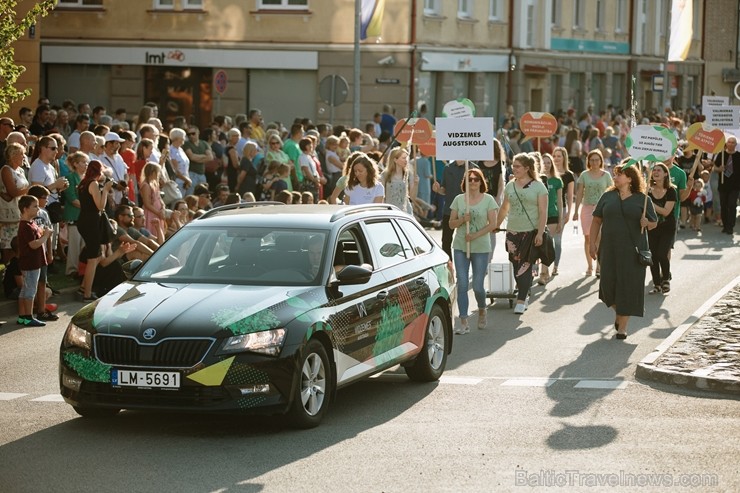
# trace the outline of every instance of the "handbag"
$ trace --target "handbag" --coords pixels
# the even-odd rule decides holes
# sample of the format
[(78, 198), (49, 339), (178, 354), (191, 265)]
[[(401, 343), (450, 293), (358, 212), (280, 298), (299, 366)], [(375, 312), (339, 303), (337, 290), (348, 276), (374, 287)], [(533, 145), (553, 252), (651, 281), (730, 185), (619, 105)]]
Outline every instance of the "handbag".
[[(632, 237), (632, 234), (628, 224), (627, 227), (631, 242), (633, 243), (636, 253), (638, 263), (642, 266), (649, 267), (653, 265), (652, 252), (648, 249), (640, 249), (637, 245)], [(624, 215), (622, 200), (620, 198), (620, 207), (623, 220), (627, 223), (626, 218)], [(645, 243), (649, 244), (647, 236), (647, 232), (645, 229), (644, 233), (645, 237)]]
[(169, 206), (174, 202), (183, 198), (182, 193), (178, 186), (176, 182), (172, 181), (168, 181), (163, 185), (161, 189), (163, 193), (163, 199), (166, 205)]
[[(537, 246), (532, 243), (532, 246), (530, 256), (530, 262), (539, 259), (542, 264), (548, 266), (554, 263), (556, 255), (555, 252), (555, 242), (546, 224), (543, 234), (541, 245)], [(514, 185), (513, 189), (521, 205), (524, 212), (535, 231), (538, 229), (530, 218), (522, 201), (516, 190), (516, 185)]]

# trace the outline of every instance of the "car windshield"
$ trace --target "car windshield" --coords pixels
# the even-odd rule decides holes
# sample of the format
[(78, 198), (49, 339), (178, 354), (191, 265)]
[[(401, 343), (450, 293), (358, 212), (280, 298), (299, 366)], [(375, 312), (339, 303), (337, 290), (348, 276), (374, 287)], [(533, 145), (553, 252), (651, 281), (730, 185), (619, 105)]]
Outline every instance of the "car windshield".
[(203, 226), (183, 228), (158, 249), (134, 276), (134, 280), (146, 282), (238, 284), (276, 286), (298, 286), (318, 284), (324, 271), (326, 235), (325, 231), (268, 228)]

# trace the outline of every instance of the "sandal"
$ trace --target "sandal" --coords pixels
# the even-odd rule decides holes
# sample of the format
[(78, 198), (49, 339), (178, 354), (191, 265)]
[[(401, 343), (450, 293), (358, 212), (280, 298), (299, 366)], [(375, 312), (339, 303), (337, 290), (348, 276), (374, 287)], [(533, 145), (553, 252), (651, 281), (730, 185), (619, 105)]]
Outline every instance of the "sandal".
[(588, 278), (589, 277), (593, 274), (593, 270), (590, 268), (588, 269), (587, 270), (585, 274)]
[(554, 277), (558, 275), (558, 269), (556, 265), (552, 270), (551, 277)]
[(651, 294), (659, 294), (663, 292), (661, 288), (657, 286), (656, 286), (648, 293)]
[(670, 290), (670, 282), (666, 280), (661, 284), (661, 288), (663, 293), (668, 293)]

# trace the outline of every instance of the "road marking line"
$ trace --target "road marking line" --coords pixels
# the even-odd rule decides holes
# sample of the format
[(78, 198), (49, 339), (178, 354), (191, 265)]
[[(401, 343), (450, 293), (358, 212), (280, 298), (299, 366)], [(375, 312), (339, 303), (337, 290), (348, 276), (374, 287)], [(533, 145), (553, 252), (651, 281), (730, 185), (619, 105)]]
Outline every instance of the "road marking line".
[(63, 397), (59, 394), (50, 394), (38, 398), (32, 399), (31, 400), (31, 401), (36, 402), (64, 402)]
[(521, 379), (510, 379), (505, 381), (500, 385), (505, 386), (528, 387), (548, 387), (557, 381), (557, 379), (547, 378), (525, 378)]
[(483, 378), (470, 377), (448, 376), (442, 376), (439, 380), (440, 383), (445, 384), (470, 385), (476, 385), (483, 381)]
[(0, 400), (5, 401), (16, 399), (25, 396), (29, 394), (21, 393), (12, 393), (0, 392)]
[(629, 382), (622, 380), (614, 380), (610, 381), (602, 380), (581, 380), (574, 386), (575, 388), (590, 389), (601, 389), (618, 390), (625, 389)]

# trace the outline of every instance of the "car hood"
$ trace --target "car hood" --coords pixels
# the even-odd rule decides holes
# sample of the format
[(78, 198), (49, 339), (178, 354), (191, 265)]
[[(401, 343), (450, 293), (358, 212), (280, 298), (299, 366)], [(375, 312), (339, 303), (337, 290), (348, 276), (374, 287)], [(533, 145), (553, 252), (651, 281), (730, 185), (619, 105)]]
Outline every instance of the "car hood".
[[(102, 334), (132, 335), (144, 342), (153, 343), (167, 337), (222, 337), (260, 331), (284, 325), (313, 307), (304, 300), (315, 297), (312, 292), (318, 287), (285, 287), (197, 284), (168, 284), (125, 282), (92, 305), (88, 305), (75, 316), (75, 324)], [(157, 335), (144, 341), (142, 332), (153, 327)]]

